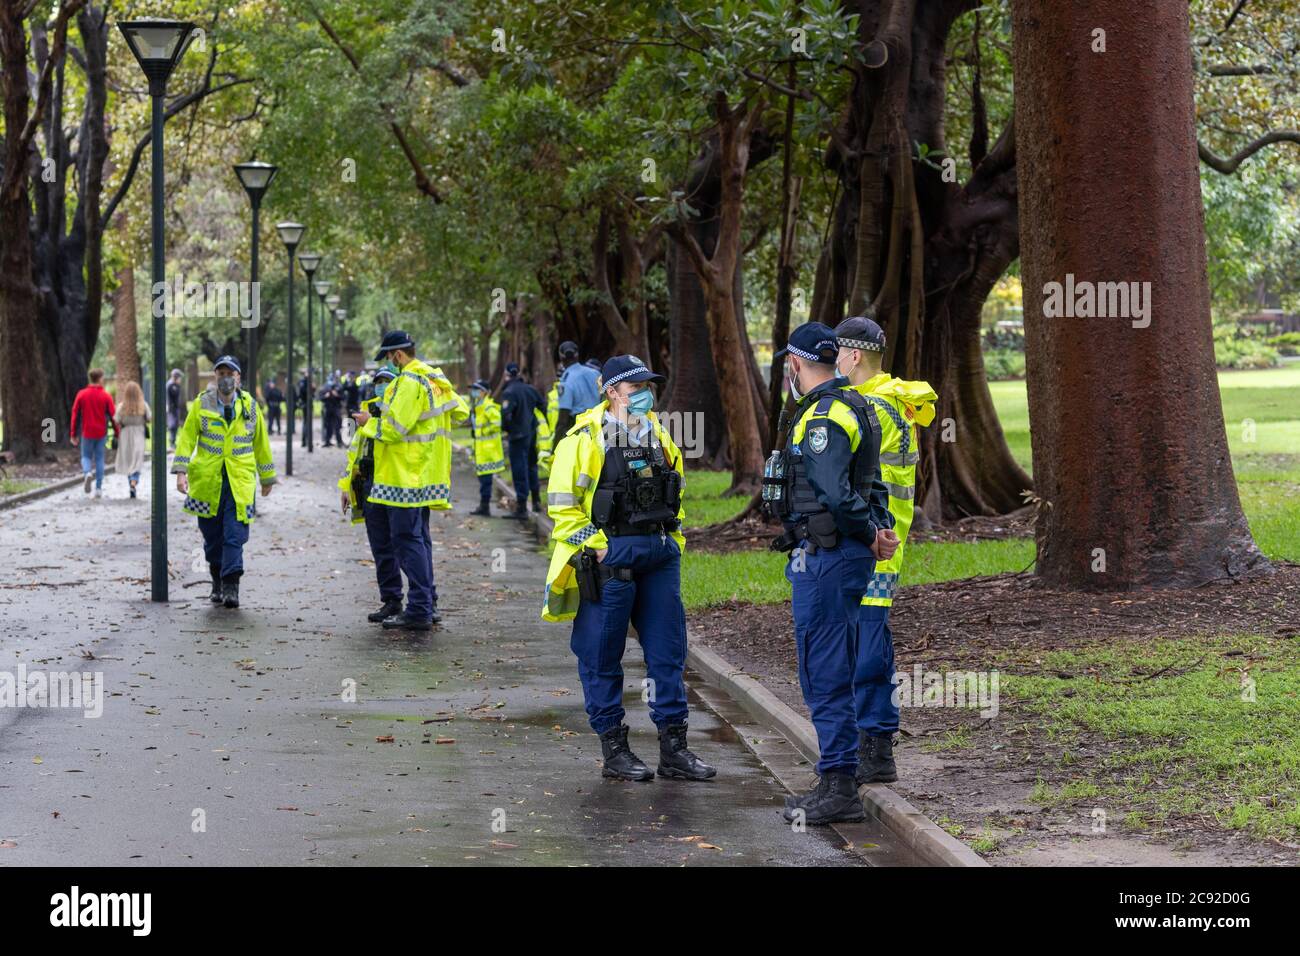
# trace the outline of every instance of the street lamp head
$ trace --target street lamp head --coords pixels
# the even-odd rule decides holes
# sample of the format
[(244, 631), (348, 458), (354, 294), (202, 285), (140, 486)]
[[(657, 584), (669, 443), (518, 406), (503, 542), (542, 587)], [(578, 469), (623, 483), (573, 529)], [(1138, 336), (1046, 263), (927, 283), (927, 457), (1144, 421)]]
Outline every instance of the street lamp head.
[(292, 255), (294, 250), (300, 242), (306, 227), (299, 223), (291, 221), (283, 221), (276, 224), (277, 231), (282, 241)]
[(141, 19), (130, 21), (120, 21), (118, 25), (132, 52), (149, 81), (150, 94), (154, 96), (165, 95), (167, 81), (179, 61), (196, 26), (190, 22), (155, 19)]
[(268, 163), (257, 161), (234, 164), (234, 169), (249, 197), (251, 202), (256, 206), (275, 177), (278, 171), (278, 167)]
[(347, 309), (340, 308), (335, 310), (336, 319), (341, 323), (345, 322), (348, 314)]
[(325, 303), (329, 308), (333, 309), (337, 308), (341, 300), (339, 296), (335, 294), (331, 294), (325, 298)]
[(324, 300), (329, 291), (332, 286), (331, 282), (327, 280), (318, 280), (313, 283), (313, 286), (317, 294)]
[(314, 274), (320, 263), (322, 257), (318, 254), (304, 252), (298, 254), (299, 263), (304, 273), (310, 278)]

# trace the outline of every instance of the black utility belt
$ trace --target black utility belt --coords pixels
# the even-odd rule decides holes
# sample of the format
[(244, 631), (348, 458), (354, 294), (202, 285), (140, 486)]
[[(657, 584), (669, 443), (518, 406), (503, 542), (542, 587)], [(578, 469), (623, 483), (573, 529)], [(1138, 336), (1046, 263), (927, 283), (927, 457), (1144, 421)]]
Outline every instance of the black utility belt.
[[(799, 546), (811, 554), (821, 550), (832, 549), (840, 545), (845, 536), (841, 534), (829, 512), (823, 512), (800, 521), (770, 543), (769, 549), (780, 552), (788, 552)], [(865, 544), (871, 544), (859, 536), (853, 536)]]

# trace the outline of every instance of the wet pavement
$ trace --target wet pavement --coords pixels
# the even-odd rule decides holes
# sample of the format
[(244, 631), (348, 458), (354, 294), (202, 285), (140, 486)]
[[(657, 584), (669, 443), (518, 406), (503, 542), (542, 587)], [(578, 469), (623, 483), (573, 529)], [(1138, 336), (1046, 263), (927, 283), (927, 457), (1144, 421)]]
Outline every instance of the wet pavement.
[[(0, 586), (0, 670), (103, 672), (103, 716), (87, 718), (80, 709), (0, 708), (0, 865), (236, 864), (856, 865), (833, 831), (796, 832), (779, 820), (784, 790), (731, 729), (692, 694), (692, 748), (720, 771), (712, 783), (605, 781), (600, 776), (600, 747), (587, 725), (566, 626), (539, 620), (546, 557), (517, 523), (469, 516), (477, 490), (472, 474), (460, 464), (453, 480), (455, 511), (434, 514), (435, 570), (444, 625), (429, 635), (396, 635), (364, 621), (379, 602), (363, 529), (343, 521), (334, 484), (345, 453), (318, 446), (313, 456), (295, 450), (296, 474), (258, 502), (238, 611), (211, 608), (199, 534), (173, 490), (170, 508), (171, 603), (149, 602), (148, 499), (129, 501), (124, 477), (108, 477), (105, 500), (95, 501), (76, 488), (0, 514), (0, 546), (11, 570)], [(636, 643), (628, 642), (626, 700), (634, 748), (653, 767), (658, 743), (639, 689), (644, 672)]]

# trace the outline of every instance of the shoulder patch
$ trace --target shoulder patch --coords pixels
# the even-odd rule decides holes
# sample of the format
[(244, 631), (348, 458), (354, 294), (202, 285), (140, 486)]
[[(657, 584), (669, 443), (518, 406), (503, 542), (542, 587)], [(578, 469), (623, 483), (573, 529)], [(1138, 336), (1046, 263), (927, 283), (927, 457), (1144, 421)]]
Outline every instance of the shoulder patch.
[(817, 426), (809, 429), (808, 433), (809, 447), (813, 453), (818, 454), (825, 450), (828, 444), (828, 432), (826, 426)]

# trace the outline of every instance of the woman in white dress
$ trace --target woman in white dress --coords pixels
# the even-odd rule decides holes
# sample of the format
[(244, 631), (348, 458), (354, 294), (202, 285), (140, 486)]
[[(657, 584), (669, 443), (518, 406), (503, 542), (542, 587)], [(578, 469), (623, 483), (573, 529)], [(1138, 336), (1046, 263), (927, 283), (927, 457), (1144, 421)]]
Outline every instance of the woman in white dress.
[(146, 403), (140, 385), (132, 380), (125, 384), (122, 400), (117, 409), (115, 419), (120, 429), (116, 460), (116, 470), (118, 474), (126, 474), (129, 483), (131, 498), (137, 498), (137, 488), (145, 457), (147, 426), (151, 420), (149, 407)]

